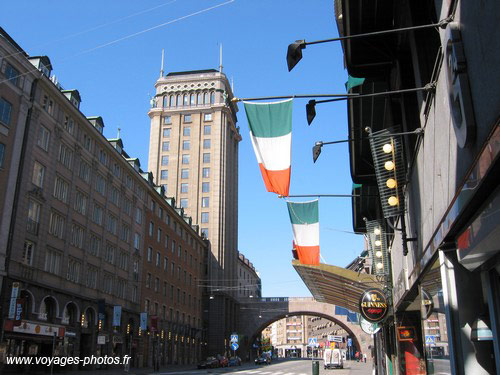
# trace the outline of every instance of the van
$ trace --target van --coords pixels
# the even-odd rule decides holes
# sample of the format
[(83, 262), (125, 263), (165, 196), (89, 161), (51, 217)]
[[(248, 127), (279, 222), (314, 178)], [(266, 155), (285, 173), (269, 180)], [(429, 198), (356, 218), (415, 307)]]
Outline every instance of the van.
[(343, 358), (342, 353), (340, 349), (325, 349), (324, 354), (323, 361), (324, 359), (324, 369), (336, 368), (340, 368), (343, 369)]

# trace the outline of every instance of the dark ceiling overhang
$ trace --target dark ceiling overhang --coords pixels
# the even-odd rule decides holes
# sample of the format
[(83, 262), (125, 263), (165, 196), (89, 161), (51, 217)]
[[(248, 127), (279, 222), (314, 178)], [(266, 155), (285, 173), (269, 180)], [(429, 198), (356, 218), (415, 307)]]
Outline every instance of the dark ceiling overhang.
[[(345, 61), (347, 69), (350, 75), (358, 77), (369, 77), (380, 75), (381, 71), (385, 70), (389, 71), (392, 65), (392, 53), (397, 37), (393, 35), (387, 36), (376, 36), (356, 39), (352, 39), (343, 41), (343, 47), (345, 54)], [(338, 23), (342, 23), (338, 30), (345, 36), (378, 31), (389, 30), (393, 28), (393, 16), (394, 0), (339, 0), (341, 3), (341, 11), (342, 16), (340, 21), (337, 16)]]

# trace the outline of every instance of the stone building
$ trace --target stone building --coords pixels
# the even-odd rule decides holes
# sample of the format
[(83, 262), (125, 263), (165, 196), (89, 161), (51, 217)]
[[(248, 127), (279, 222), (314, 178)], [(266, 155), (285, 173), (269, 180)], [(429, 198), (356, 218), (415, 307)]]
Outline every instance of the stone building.
[(262, 295), (262, 289), (261, 280), (259, 275), (252, 263), (239, 251), (238, 262), (238, 289), (237, 298), (260, 298)]
[(238, 219), (238, 145), (241, 138), (236, 123), (237, 106), (229, 100), (233, 97), (231, 86), (222, 71), (209, 70), (164, 73), (163, 69), (155, 84), (156, 94), (151, 103), (152, 107), (148, 113), (151, 120), (150, 132), (149, 167), (153, 173), (156, 184), (164, 188), (168, 196), (172, 196), (199, 227), (202, 235), (210, 240), (211, 246), (208, 262), (209, 277), (205, 280), (208, 293), (207, 298), (209, 346), (208, 350), (211, 354), (224, 353), (229, 349), (229, 336), (236, 328), (236, 302), (238, 254), (237, 245)]
[[(185, 215), (182, 208), (175, 208), (175, 199), (164, 197), (164, 189), (156, 186), (156, 191), (149, 191), (148, 206), (145, 211), (147, 231), (145, 235), (141, 297), (141, 311), (148, 313), (148, 324), (150, 328), (148, 334), (144, 335), (145, 343), (143, 354), (145, 363), (151, 367), (156, 360), (162, 365), (171, 364), (193, 364), (201, 360), (202, 346), (207, 341), (202, 329), (202, 287), (200, 282), (205, 276), (207, 253), (210, 244), (198, 235), (196, 226), (192, 226), (192, 219)], [(152, 183), (152, 175), (148, 174), (148, 177)]]
[[(30, 356), (35, 355), (51, 356), (55, 347), (54, 355), (80, 357), (93, 355), (132, 356), (132, 366), (139, 366), (145, 335), (154, 333), (147, 326), (143, 332), (140, 328), (140, 313), (144, 311), (145, 299), (141, 297), (142, 269), (148, 258), (146, 242), (157, 250), (161, 250), (146, 231), (151, 220), (182, 247), (181, 273), (190, 272), (192, 284), (182, 283), (188, 301), (167, 319), (162, 315), (157, 327), (182, 341), (187, 341), (186, 351), (191, 356), (201, 344), (201, 292), (196, 280), (206, 273), (204, 265), (208, 243), (199, 236), (190, 219), (174, 206), (174, 200), (167, 200), (162, 190), (154, 185), (150, 174), (142, 172), (138, 159), (129, 158), (120, 138), (107, 140), (103, 135), (104, 121), (100, 116), (87, 117), (79, 109), (81, 98), (78, 90), (64, 90), (51, 73), (52, 65), (48, 57), (30, 57), (4, 31), (0, 29), (0, 89), (1, 197), (0, 246), (2, 278), (1, 307), (0, 362), (8, 355)], [(155, 293), (147, 310), (157, 309), (156, 314), (170, 303)], [(163, 269), (156, 269), (152, 278), (166, 279)], [(163, 211), (165, 224), (159, 224), (160, 207)], [(158, 207), (154, 213), (151, 209), (154, 200)], [(177, 284), (182, 285), (176, 270)]]

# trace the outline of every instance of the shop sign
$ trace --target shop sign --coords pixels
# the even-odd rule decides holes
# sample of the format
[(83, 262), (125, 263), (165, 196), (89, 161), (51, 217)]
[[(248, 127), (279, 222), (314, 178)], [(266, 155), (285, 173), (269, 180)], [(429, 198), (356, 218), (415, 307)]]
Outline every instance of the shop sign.
[(16, 326), (20, 326), (23, 316), (23, 310), (24, 298), (18, 298), (16, 301), (15, 309), (14, 324)]
[(403, 341), (415, 341), (416, 339), (416, 331), (414, 327), (397, 327), (398, 336), (398, 341), (402, 342)]
[(14, 325), (12, 330), (15, 332), (30, 334), (40, 335), (47, 336), (52, 336), (56, 335), (60, 337), (64, 337), (65, 333), (65, 329), (62, 327), (47, 325), (38, 324), (30, 323), (23, 320), (19, 326)]
[(97, 340), (97, 344), (100, 345), (104, 345), (106, 341), (106, 336), (104, 335), (98, 335)]
[(432, 298), (429, 293), (422, 288), (421, 291), (421, 319), (424, 320), (428, 319), (432, 313), (434, 308), (434, 303)]
[(370, 322), (374, 323), (382, 321), (385, 317), (388, 311), (388, 306), (387, 299), (382, 290), (378, 289), (367, 289), (363, 294), (360, 299), (359, 303), (361, 316)]
[(115, 327), (119, 327), (121, 324), (121, 319), (122, 307), (119, 305), (115, 305), (113, 311), (113, 326)]
[(366, 333), (370, 335), (376, 334), (381, 328), (379, 324), (377, 323), (372, 323), (366, 320), (362, 317), (360, 317), (360, 326), (362, 330)]
[(141, 330), (145, 331), (147, 328), (147, 312), (141, 312), (140, 315), (140, 326)]
[(75, 332), (67, 331), (65, 333), (65, 337), (76, 337), (76, 333)]
[(120, 344), (124, 343), (123, 342), (123, 338), (120, 336), (115, 335), (112, 337), (112, 341), (113, 345)]
[(20, 283), (18, 282), (13, 282), (12, 286), (10, 303), (9, 308), (9, 316), (8, 314), (9, 319), (14, 319), (16, 311), (16, 303), (19, 292)]

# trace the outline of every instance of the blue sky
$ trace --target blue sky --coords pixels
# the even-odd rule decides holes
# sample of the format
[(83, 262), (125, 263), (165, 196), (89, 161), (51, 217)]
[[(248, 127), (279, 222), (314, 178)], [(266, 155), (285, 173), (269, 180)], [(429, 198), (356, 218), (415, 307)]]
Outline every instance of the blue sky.
[[(334, 13), (334, 1), (304, 0), (199, 0), (87, 1), (75, 2), (56, 0), (36, 2), (19, 0), (3, 3), (0, 24), (29, 55), (48, 55), (53, 63), (54, 71), (64, 89), (78, 89), (82, 97), (81, 111), (88, 116), (102, 116), (105, 123), (104, 136), (115, 137), (119, 127), (128, 154), (140, 158), (143, 169), (147, 168), (149, 133), (148, 105), (160, 68), (161, 50), (165, 49), (165, 72), (215, 68), (219, 65), (219, 43), (223, 44), (223, 69), (230, 79), (234, 78), (235, 96), (242, 97), (307, 94), (344, 93), (347, 74), (343, 67), (342, 49), (338, 42), (309, 46), (303, 52), (305, 56), (292, 72), (288, 72), (285, 59), (287, 46), (296, 39), (317, 40), (338, 36)], [(243, 138), (240, 144), (239, 167), (239, 249), (254, 263), (262, 278), (264, 296), (309, 296), (309, 292), (291, 265), (292, 233), (285, 202), (265, 190), (248, 135), (248, 126), (242, 104), (237, 118)], [(347, 138), (346, 102), (317, 105), (317, 117), (309, 128), (305, 116), (306, 99), (295, 99), (293, 108), (292, 173), (290, 194), (350, 194), (352, 183), (349, 172), (347, 144), (326, 146), (315, 165), (312, 161), (312, 147), (317, 140), (329, 141)], [(320, 240), (322, 256), (327, 263), (345, 266), (361, 252), (363, 245), (362, 236), (346, 233), (352, 231), (351, 202), (349, 198), (320, 198)]]

